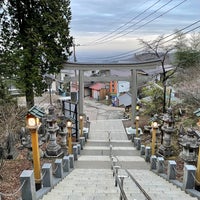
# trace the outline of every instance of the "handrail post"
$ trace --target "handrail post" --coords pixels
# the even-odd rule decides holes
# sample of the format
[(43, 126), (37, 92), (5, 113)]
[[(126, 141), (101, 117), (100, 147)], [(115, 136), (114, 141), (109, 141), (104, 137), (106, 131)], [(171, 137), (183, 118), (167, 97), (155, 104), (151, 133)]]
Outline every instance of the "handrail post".
[(114, 169), (113, 169), (115, 177), (115, 187), (117, 187), (117, 183), (118, 171), (120, 168), (120, 166), (114, 166)]
[(110, 158), (112, 155), (112, 145), (110, 143)]
[[(121, 187), (123, 190), (124, 178), (126, 177), (122, 176), (119, 176), (120, 180)], [(120, 191), (120, 200), (123, 200), (122, 193)]]

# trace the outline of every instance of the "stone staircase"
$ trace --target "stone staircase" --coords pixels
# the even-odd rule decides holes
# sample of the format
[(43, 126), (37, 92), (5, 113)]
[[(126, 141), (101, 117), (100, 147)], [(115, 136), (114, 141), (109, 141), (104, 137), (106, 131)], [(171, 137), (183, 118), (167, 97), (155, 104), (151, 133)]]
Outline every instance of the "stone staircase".
[(104, 121), (104, 127), (110, 127), (110, 123), (115, 123), (111, 127), (117, 126), (117, 132), (113, 133), (111, 141), (109, 143), (106, 133), (102, 138), (102, 133), (99, 139), (95, 131), (99, 131), (97, 123), (99, 122), (95, 120), (95, 128), (90, 130), (90, 139), (88, 139), (86, 144), (78, 157), (78, 161), (75, 161), (75, 166), (74, 170), (52, 189), (50, 192), (43, 196), (42, 200), (79, 200), (77, 199), (86, 200), (117, 200), (120, 196), (120, 191), (119, 187), (115, 187), (115, 180), (113, 176), (113, 172), (111, 169), (111, 154), (114, 155), (117, 161), (116, 165), (120, 165), (119, 175), (125, 174), (127, 176), (124, 180), (124, 190), (128, 200), (143, 200), (147, 199), (133, 181), (130, 176), (127, 175), (124, 169), (128, 169), (130, 173), (137, 181), (146, 193), (150, 196), (152, 200), (175, 200), (179, 199), (184, 200), (197, 199), (187, 194), (174, 185), (168, 182), (151, 171), (150, 170), (150, 165), (143, 160), (145, 159), (140, 156), (138, 151), (133, 147), (133, 143), (125, 137), (120, 138), (123, 133), (126, 137), (122, 124), (107, 120), (108, 121)]

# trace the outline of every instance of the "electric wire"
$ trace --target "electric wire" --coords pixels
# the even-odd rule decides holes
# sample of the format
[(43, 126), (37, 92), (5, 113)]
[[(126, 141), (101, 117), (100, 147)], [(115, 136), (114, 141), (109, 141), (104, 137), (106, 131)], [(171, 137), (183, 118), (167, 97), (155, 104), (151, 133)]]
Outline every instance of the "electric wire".
[(150, 6), (146, 9), (134, 17), (132, 18), (127, 22), (115, 29), (109, 33), (108, 33), (105, 35), (95, 40), (90, 42), (90, 43), (83, 45), (84, 46), (88, 46), (94, 44), (92, 43), (96, 43), (100, 41), (105, 38), (110, 37), (110, 35), (111, 35), (124, 27), (130, 23), (134, 20), (136, 19), (140, 16), (145, 13), (152, 8), (162, 0), (159, 0), (157, 1)]
[[(173, 10), (188, 0), (183, 0), (183, 1), (179, 3), (171, 8), (167, 10), (163, 13), (157, 16), (143, 24), (134, 29), (120, 35), (113, 37), (110, 39), (104, 40), (98, 43), (95, 44), (98, 45), (113, 41), (114, 40), (122, 37), (126, 35), (128, 35), (128, 34), (140, 29), (150, 23), (156, 20), (166, 14)], [(171, 0), (164, 5), (161, 7), (166, 6), (166, 4), (169, 4), (172, 0)], [(158, 9), (156, 11), (155, 10), (153, 14), (152, 12), (151, 15), (154, 14)], [(143, 18), (143, 19), (147, 19), (145, 18), (147, 17)], [(159, 11), (161, 8), (160, 6)], [(150, 15), (150, 14), (148, 15), (149, 17)], [(138, 21), (141, 22), (141, 21), (142, 20)], [(138, 24), (137, 22), (136, 24)], [(121, 31), (120, 33), (122, 33)]]
[[(97, 60), (108, 60), (127, 57), (133, 54), (134, 53), (138, 53), (136, 52), (140, 53), (137, 51), (140, 51), (144, 49), (143, 47), (141, 47), (137, 48), (137, 49), (126, 52), (119, 54), (116, 55), (103, 57), (99, 58), (94, 58)], [(177, 38), (176, 34), (185, 30), (199, 23), (200, 21), (200, 20), (198, 20), (193, 23), (183, 28), (178, 30), (173, 33), (166, 36), (161, 39), (164, 40), (172, 36), (173, 38), (166, 41), (164, 41), (160, 44), (163, 44), (171, 41)], [(189, 33), (199, 28), (200, 26), (196, 26), (198, 27), (195, 27), (187, 31), (182, 33), (184, 35)], [(174, 35), (176, 36), (173, 37), (173, 36)], [(151, 45), (153, 44), (152, 42)]]
[[(113, 36), (110, 36), (101, 41), (100, 41), (97, 43), (95, 44), (97, 45), (106, 43), (114, 40), (118, 38), (123, 36), (125, 34), (119, 35), (119, 34), (123, 33), (123, 32), (128, 30), (133, 27), (142, 22), (146, 19), (153, 15), (160, 10), (166, 6), (174, 0), (171, 0), (169, 1), (165, 4), (161, 6), (157, 9), (151, 13), (141, 19), (135, 23), (131, 25), (117, 33)], [(128, 34), (127, 32), (125, 35)], [(134, 31), (133, 29), (132, 31)], [(93, 45), (95, 45), (94, 43)]]

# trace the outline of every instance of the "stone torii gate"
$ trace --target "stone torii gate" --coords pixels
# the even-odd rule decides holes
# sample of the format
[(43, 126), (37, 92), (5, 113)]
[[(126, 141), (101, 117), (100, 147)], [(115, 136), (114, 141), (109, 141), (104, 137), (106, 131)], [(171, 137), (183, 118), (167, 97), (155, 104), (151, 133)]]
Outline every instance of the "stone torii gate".
[[(81, 63), (74, 63), (68, 62), (63, 64), (63, 69), (68, 70), (79, 70), (79, 78), (78, 76), (79, 84), (79, 93), (78, 97), (79, 103), (79, 113), (84, 113), (83, 110), (84, 90), (84, 71), (101, 70), (113, 70), (111, 69), (120, 70), (129, 70), (131, 71), (131, 75), (132, 95), (132, 105), (131, 103), (132, 111), (132, 125), (136, 116), (136, 112), (137, 92), (137, 70), (151, 69), (155, 68), (160, 64), (160, 60), (154, 60), (152, 61), (141, 62), (133, 63), (127, 63), (107, 64), (101, 64)], [(106, 82), (106, 77), (102, 77)], [(107, 77), (109, 81), (110, 81), (110, 77)], [(117, 79), (113, 77), (113, 81)]]

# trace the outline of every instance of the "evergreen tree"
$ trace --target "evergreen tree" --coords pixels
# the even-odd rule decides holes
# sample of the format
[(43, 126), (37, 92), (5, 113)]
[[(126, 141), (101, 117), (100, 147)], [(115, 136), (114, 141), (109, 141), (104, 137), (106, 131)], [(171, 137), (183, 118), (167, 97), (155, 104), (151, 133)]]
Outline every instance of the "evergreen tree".
[(200, 61), (200, 33), (192, 33), (189, 38), (188, 36), (186, 39), (186, 35), (185, 35), (181, 32), (177, 32), (176, 30), (176, 39), (175, 44), (176, 54), (175, 52), (176, 63), (181, 67), (186, 69), (192, 67), (199, 67)]
[(69, 49), (72, 45), (72, 38), (69, 31), (69, 24), (71, 19), (70, 0), (56, 0), (58, 1), (50, 0), (6, 0), (0, 2), (1, 6), (1, 36), (0, 43), (1, 48), (0, 50), (2, 55), (1, 60), (1, 67), (6, 68), (5, 73), (12, 77), (14, 76), (17, 83), (17, 87), (25, 94), (28, 109), (34, 105), (34, 95), (41, 95), (46, 87), (45, 83), (43, 81), (43, 75), (47, 73), (52, 74), (60, 72), (63, 62), (67, 61), (70, 51)]

